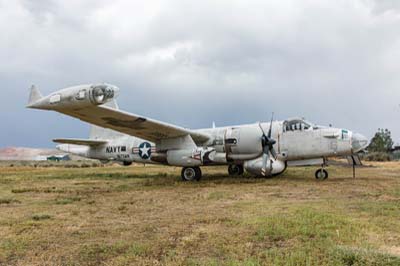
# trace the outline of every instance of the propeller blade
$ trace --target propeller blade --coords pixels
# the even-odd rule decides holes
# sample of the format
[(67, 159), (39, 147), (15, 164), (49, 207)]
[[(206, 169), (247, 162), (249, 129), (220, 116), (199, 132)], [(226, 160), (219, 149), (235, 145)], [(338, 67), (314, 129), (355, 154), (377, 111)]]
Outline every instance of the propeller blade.
[(263, 165), (261, 171), (261, 173), (264, 177), (267, 176), (267, 163), (269, 159), (269, 154), (268, 152), (264, 152), (263, 155)]
[(270, 127), (268, 133), (268, 138), (271, 138), (272, 132), (272, 125), (274, 117), (274, 113), (272, 113), (271, 122), (270, 123)]
[(276, 160), (277, 159), (277, 155), (275, 150), (273, 149), (275, 148), (273, 148), (269, 150), (271, 154), (272, 157)]
[(261, 122), (259, 122), (259, 126), (263, 134), (263, 136), (266, 136), (265, 132), (261, 124)]

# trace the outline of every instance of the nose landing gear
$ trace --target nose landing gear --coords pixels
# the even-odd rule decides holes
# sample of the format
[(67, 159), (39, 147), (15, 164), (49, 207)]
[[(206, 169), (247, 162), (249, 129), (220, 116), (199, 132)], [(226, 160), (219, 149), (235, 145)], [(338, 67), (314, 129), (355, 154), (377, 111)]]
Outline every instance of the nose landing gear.
[(315, 174), (315, 178), (318, 180), (324, 180), (328, 178), (329, 176), (327, 171), (323, 168), (319, 169), (318, 169)]

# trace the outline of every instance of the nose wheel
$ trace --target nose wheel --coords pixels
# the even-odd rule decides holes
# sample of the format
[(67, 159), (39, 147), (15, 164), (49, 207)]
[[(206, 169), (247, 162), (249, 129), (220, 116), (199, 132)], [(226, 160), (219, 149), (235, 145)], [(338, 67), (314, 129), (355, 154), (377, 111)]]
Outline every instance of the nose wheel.
[(183, 181), (198, 181), (201, 179), (202, 175), (201, 169), (198, 167), (186, 167), (182, 169), (181, 176)]
[(325, 169), (321, 168), (322, 169), (318, 169), (315, 174), (315, 178), (318, 180), (326, 180), (328, 177), (329, 176), (327, 171)]
[(232, 176), (238, 176), (243, 175), (244, 171), (244, 169), (242, 165), (229, 165), (228, 170), (229, 175)]

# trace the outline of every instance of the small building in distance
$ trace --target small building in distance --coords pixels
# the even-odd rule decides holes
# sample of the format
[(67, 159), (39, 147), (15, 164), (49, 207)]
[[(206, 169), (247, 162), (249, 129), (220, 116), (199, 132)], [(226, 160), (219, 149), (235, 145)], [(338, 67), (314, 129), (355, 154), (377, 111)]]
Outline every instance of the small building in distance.
[(39, 155), (35, 157), (34, 160), (35, 161), (47, 161), (47, 156)]

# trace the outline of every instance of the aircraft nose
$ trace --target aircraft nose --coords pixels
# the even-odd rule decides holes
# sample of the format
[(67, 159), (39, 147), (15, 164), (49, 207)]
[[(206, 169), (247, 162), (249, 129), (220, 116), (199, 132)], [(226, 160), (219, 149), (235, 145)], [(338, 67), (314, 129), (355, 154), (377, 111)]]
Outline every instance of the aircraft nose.
[(352, 137), (352, 148), (354, 153), (356, 153), (364, 149), (368, 146), (369, 142), (367, 138), (364, 136), (358, 133), (354, 133)]

